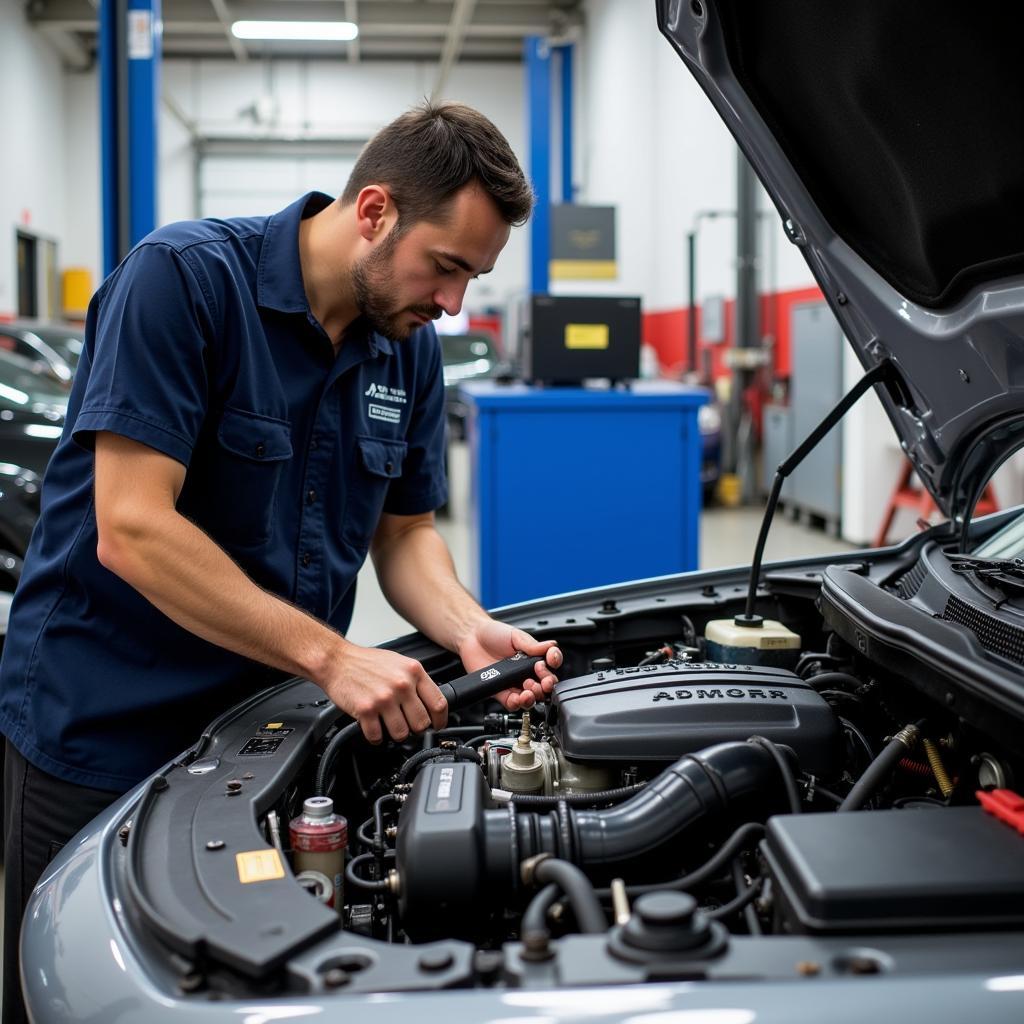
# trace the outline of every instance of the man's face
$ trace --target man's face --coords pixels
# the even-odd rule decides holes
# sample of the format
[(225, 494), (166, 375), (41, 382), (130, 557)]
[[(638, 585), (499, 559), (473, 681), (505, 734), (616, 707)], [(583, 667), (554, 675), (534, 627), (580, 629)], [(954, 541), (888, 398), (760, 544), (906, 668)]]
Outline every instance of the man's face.
[(509, 237), (510, 227), (503, 220), (493, 200), (478, 186), (471, 184), (459, 191), (451, 202), (444, 223), (419, 221), (396, 239), (394, 226), (369, 253), (354, 264), (351, 272), (355, 297), (362, 314), (374, 330), (395, 341), (405, 340), (416, 329), (445, 312), (452, 316), (460, 312), (466, 288), (470, 280), (490, 271)]

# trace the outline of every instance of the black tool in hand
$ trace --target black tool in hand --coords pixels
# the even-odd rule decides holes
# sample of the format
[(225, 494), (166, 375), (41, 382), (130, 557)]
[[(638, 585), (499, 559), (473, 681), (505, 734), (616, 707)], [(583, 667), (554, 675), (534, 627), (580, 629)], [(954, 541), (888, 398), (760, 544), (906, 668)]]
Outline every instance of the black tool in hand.
[(535, 678), (535, 665), (545, 661), (545, 656), (529, 656), (521, 652), (477, 671), (438, 685), (451, 709), (464, 707), (475, 702), (494, 695), (504, 689), (520, 685), (529, 679)]

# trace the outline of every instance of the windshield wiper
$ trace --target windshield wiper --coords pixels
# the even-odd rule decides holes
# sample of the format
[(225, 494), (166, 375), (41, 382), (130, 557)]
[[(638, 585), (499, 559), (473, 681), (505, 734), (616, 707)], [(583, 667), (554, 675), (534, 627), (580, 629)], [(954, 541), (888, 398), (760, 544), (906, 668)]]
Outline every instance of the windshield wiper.
[(956, 573), (965, 575), (971, 574), (979, 580), (1007, 593), (1019, 594), (1024, 593), (1024, 559), (1018, 557), (1007, 559), (994, 559), (972, 558), (946, 553), (950, 561), (950, 568)]

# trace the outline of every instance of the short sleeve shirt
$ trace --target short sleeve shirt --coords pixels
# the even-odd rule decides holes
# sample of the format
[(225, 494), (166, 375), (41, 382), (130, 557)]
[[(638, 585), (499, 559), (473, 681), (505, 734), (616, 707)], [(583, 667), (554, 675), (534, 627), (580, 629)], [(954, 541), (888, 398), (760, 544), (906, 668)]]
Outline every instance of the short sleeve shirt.
[(277, 673), (201, 639), (179, 626), (98, 561), (93, 489), (93, 448), (96, 431), (111, 431), (153, 448), (187, 467), (177, 509), (216, 541), (259, 586), (298, 605), (343, 633), (351, 618), (357, 575), (382, 512), (409, 515), (431, 511), (445, 502), (443, 377), (439, 344), (431, 324), (396, 343), (355, 323), (336, 354), (305, 299), (298, 249), (299, 221), (327, 206), (331, 197), (313, 192), (272, 217), (184, 222), (160, 229), (141, 242), (102, 285), (90, 304), (85, 341), (61, 438), (44, 477), (42, 509), (13, 604), (0, 674), (0, 729), (31, 763), (67, 781), (124, 792), (190, 744), (213, 716), (274, 679)]

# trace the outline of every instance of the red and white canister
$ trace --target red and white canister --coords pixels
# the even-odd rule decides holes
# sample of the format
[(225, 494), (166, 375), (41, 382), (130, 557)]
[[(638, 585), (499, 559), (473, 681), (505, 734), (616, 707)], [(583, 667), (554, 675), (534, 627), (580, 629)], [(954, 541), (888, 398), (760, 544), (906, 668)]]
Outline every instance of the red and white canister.
[(334, 888), (333, 908), (340, 914), (344, 905), (344, 861), (347, 844), (347, 819), (334, 813), (333, 800), (328, 797), (316, 796), (305, 799), (303, 806), (303, 813), (290, 822), (290, 836), (295, 872), (314, 871), (321, 872), (332, 880)]

